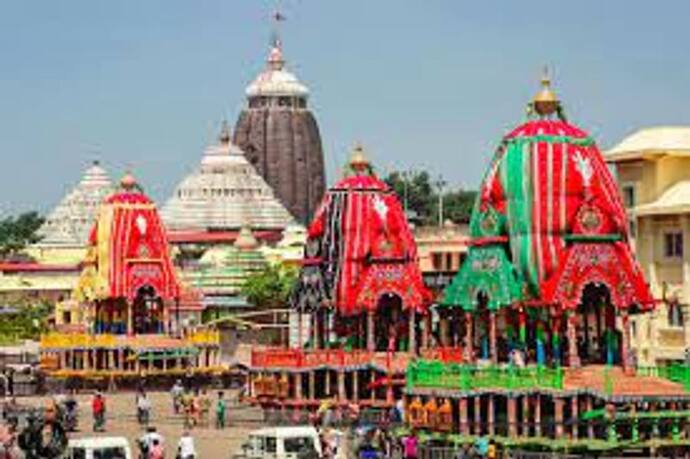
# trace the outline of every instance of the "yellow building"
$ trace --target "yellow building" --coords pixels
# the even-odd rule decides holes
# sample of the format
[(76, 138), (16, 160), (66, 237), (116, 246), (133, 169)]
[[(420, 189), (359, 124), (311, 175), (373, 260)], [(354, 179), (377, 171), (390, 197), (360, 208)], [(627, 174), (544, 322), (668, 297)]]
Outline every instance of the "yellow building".
[(426, 285), (439, 295), (450, 282), (459, 269), (467, 252), (469, 237), (469, 229), (467, 224), (455, 224), (448, 221), (442, 226), (427, 226), (414, 228), (414, 236), (418, 251), (419, 264)]
[(630, 135), (606, 153), (606, 160), (615, 166), (621, 191), (629, 216), (637, 256), (649, 282), (654, 298), (659, 300), (654, 314), (637, 317), (631, 320), (631, 346), (635, 351), (640, 365), (656, 365), (685, 359), (685, 351), (690, 345), (690, 127), (656, 127), (643, 129)]

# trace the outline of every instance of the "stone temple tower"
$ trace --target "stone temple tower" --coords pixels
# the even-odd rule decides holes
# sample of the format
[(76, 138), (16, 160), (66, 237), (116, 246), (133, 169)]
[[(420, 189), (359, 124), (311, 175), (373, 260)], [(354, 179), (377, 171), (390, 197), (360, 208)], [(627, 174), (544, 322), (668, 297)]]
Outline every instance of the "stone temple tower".
[(323, 153), (319, 130), (315, 117), (307, 106), (309, 91), (291, 72), (286, 70), (280, 41), (276, 39), (271, 47), (266, 67), (246, 89), (247, 104), (240, 114), (234, 132), (234, 143), (245, 152), (247, 158), (273, 189), (277, 197), (298, 221), (304, 224), (308, 223), (325, 191), (325, 177)]

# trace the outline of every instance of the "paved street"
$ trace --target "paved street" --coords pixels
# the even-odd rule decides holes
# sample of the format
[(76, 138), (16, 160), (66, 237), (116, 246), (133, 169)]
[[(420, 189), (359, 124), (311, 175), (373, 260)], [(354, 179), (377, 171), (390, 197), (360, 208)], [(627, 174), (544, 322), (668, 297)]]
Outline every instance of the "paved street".
[[(213, 418), (210, 426), (196, 427), (192, 431), (200, 459), (226, 459), (239, 449), (248, 432), (261, 426), (259, 411), (245, 406), (237, 406), (234, 393), (226, 392), (226, 397), (231, 400), (228, 405), (229, 426), (222, 430), (216, 430), (213, 426)], [(71, 435), (75, 437), (106, 436), (127, 436), (135, 453), (137, 451), (136, 440), (144, 431), (136, 422), (135, 393), (106, 394), (107, 402), (107, 433), (93, 433), (91, 411), (90, 406), (91, 394), (78, 395), (80, 413), (79, 432)], [(175, 458), (177, 442), (183, 430), (183, 416), (174, 414), (169, 394), (160, 392), (148, 394), (153, 404), (152, 423), (165, 438), (166, 458)], [(46, 397), (19, 398), (18, 403), (37, 406), (46, 403)], [(208, 392), (214, 402), (217, 393)]]

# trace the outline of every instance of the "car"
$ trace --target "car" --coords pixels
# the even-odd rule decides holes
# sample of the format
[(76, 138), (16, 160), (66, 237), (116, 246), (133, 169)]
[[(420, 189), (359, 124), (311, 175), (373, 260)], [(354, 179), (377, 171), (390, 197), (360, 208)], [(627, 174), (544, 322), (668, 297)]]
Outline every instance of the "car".
[(68, 445), (65, 459), (133, 459), (132, 454), (128, 440), (123, 437), (92, 437), (86, 438), (70, 439)]
[(276, 427), (259, 429), (249, 433), (248, 440), (242, 447), (240, 453), (234, 455), (234, 459), (262, 459), (266, 458), (277, 459), (296, 459), (304, 457), (318, 457), (322, 457), (322, 449), (318, 431), (313, 426), (293, 426), (291, 427)]

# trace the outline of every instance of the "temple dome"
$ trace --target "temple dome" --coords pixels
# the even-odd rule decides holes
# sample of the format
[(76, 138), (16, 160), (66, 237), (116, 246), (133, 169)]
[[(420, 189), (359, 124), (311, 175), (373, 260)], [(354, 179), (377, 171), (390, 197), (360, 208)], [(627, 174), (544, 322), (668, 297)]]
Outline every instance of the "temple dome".
[(277, 229), (281, 230), (293, 221), (292, 217), (274, 195), (273, 191), (246, 159), (242, 150), (231, 142), (227, 126), (224, 125), (218, 143), (207, 148), (197, 170), (185, 177), (175, 190), (173, 195), (162, 208), (161, 215), (168, 228), (173, 231), (196, 230), (222, 230), (239, 229), (246, 225), (252, 229)]
[(291, 96), (306, 97), (310, 94), (308, 88), (299, 81), (295, 75), (285, 69), (285, 62), (282, 55), (282, 50), (279, 44), (275, 44), (270, 51), (266, 67), (245, 90), (248, 97), (267, 96)]
[(98, 161), (94, 161), (85, 171), (80, 181), (59, 203), (50, 213), (38, 233), (43, 239), (36, 245), (40, 247), (59, 246), (71, 246), (80, 247), (86, 245), (91, 227), (95, 219), (98, 209), (104, 198), (113, 191), (113, 185), (107, 173)]

